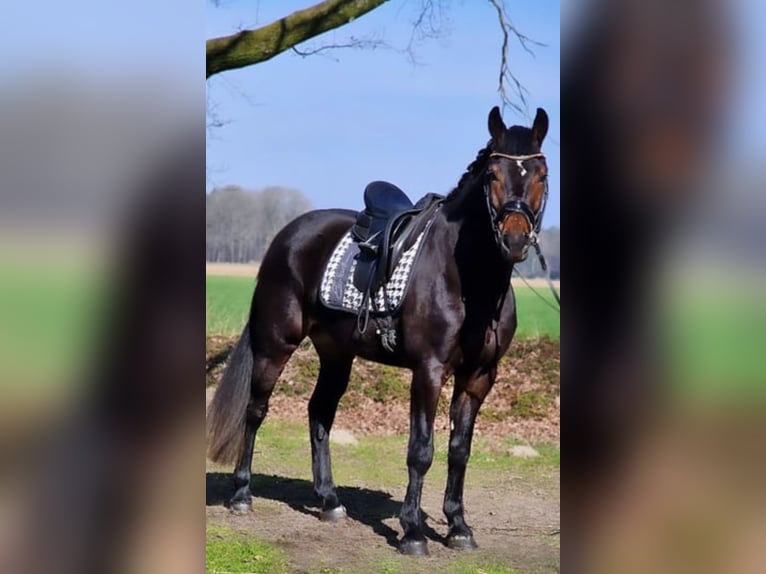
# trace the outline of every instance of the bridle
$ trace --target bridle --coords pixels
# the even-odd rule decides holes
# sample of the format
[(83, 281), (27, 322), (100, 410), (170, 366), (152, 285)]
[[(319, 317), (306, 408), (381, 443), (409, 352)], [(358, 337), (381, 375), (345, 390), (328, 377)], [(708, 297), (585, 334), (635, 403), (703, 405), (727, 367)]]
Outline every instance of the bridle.
[[(509, 213), (519, 213), (524, 217), (529, 225), (530, 229), (526, 247), (533, 244), (537, 249), (537, 242), (548, 197), (548, 185), (546, 180), (541, 206), (536, 214), (527, 202), (520, 198), (515, 198), (505, 202), (499, 209), (495, 209), (491, 200), (490, 181), (488, 177), (484, 185), (485, 196), (496, 242), (502, 251), (507, 251), (499, 225)], [(515, 161), (523, 177), (528, 172), (523, 165), (525, 161), (537, 158), (546, 158), (544, 153), (536, 153), (525, 155), (512, 155), (496, 152), (491, 152), (488, 158), (501, 158)]]
[[(508, 201), (497, 211), (492, 204), (490, 193), (490, 181), (488, 177), (484, 186), (485, 196), (496, 242), (501, 251), (507, 252), (499, 226), (505, 216), (510, 213), (519, 213), (524, 216), (530, 226), (530, 232), (525, 246), (524, 257), (530, 244), (534, 248), (542, 269), (545, 274), (550, 289), (556, 301), (560, 305), (560, 296), (551, 279), (547, 264), (541, 249), (538, 238), (547, 201), (549, 190), (546, 178), (543, 196), (540, 208), (536, 214), (526, 202), (519, 198)], [(527, 172), (523, 164), (527, 160), (546, 157), (543, 153), (537, 153), (525, 155), (512, 155), (495, 152), (491, 152), (489, 158), (496, 157), (515, 161), (523, 177)], [(500, 304), (501, 309), (505, 297), (505, 293)]]

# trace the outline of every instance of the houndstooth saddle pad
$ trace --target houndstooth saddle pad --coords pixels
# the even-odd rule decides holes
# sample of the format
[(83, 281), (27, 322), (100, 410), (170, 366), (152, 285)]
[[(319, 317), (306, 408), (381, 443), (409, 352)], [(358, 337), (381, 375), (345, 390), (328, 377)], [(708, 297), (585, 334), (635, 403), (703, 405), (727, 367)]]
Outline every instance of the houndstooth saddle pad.
[[(335, 248), (325, 268), (320, 287), (320, 300), (327, 308), (357, 313), (362, 305), (363, 293), (356, 288), (353, 282), (354, 273), (357, 263), (355, 258), (359, 251), (358, 244), (354, 241), (349, 231), (343, 237)], [(410, 248), (404, 252), (392, 274), (390, 280), (371, 297), (368, 303), (371, 314), (397, 311), (404, 297), (414, 264), (424, 237), (430, 227), (430, 221)]]

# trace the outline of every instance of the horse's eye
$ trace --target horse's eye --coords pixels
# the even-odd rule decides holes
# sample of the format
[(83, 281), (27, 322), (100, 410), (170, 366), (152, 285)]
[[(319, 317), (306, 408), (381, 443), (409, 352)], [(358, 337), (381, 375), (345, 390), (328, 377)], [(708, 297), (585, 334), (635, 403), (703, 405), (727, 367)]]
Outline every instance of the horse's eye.
[(495, 181), (498, 179), (494, 171), (489, 169), (486, 173), (486, 177), (489, 182)]
[(540, 181), (545, 182), (547, 182), (548, 178), (548, 174), (542, 174), (540, 177)]

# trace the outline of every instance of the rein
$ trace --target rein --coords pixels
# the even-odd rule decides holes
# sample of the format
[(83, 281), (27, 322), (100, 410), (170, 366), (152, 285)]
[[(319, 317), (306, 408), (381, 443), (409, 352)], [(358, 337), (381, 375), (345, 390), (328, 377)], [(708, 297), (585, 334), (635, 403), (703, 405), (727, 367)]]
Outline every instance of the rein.
[(560, 309), (560, 295), (554, 285), (550, 275), (550, 272), (540, 246), (536, 233), (532, 243), (538, 257), (541, 267), (544, 272), (549, 287)]

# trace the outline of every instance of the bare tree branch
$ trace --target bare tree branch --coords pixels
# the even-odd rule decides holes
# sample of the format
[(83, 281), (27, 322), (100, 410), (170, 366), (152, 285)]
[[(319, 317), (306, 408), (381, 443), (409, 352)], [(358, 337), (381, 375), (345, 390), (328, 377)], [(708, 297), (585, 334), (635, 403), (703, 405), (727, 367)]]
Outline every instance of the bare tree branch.
[(305, 49), (299, 49), (294, 46), (290, 49), (294, 52), (302, 57), (307, 57), (320, 54), (326, 51), (340, 49), (357, 49), (374, 50), (382, 48), (389, 48), (390, 46), (381, 39), (375, 38), (356, 38), (352, 35), (346, 42), (340, 43), (331, 43), (323, 44), (317, 47), (313, 47)]
[(410, 38), (408, 43), (404, 51), (408, 56), (411, 62), (417, 63), (415, 52), (415, 46), (426, 40), (439, 38), (445, 35), (445, 29), (447, 20), (445, 7), (443, 2), (439, 0), (420, 0), (420, 8), (415, 19), (412, 23)]
[(208, 137), (211, 137), (215, 129), (220, 128), (230, 123), (230, 120), (223, 119), (219, 113), (218, 109), (219, 105), (211, 100), (209, 94), (206, 96), (206, 128)]
[[(207, 78), (224, 71), (252, 65), (267, 60), (288, 49), (303, 57), (322, 54), (337, 49), (365, 49), (392, 48), (380, 38), (356, 38), (352, 36), (346, 41), (323, 43), (313, 47), (297, 48), (302, 42), (344, 25), (384, 4), (387, 0), (326, 0), (311, 7), (297, 11), (268, 25), (252, 29), (243, 29), (233, 35), (207, 40)], [(488, 0), (489, 4), (495, 9), (502, 34), (501, 54), (497, 88), (503, 107), (510, 107), (524, 116), (528, 115), (528, 91), (513, 71), (510, 62), (511, 42), (513, 37), (527, 54), (535, 56), (533, 48), (546, 45), (535, 40), (520, 31), (511, 20), (504, 0)], [(418, 64), (414, 47), (426, 40), (442, 37), (447, 33), (448, 19), (446, 14), (451, 0), (420, 0), (413, 22), (409, 42), (402, 50), (413, 64)], [(210, 0), (215, 4), (219, 4), (220, 0)]]
[(326, 0), (311, 7), (297, 11), (268, 25), (252, 30), (246, 30), (227, 36), (211, 39), (206, 42), (206, 77), (225, 71), (239, 68), (265, 61), (309, 39), (346, 24), (383, 4), (389, 0)]
[[(511, 36), (515, 37), (523, 49), (529, 54), (534, 56), (534, 52), (530, 46), (545, 46), (545, 44), (535, 40), (520, 32), (511, 21), (507, 14), (504, 0), (488, 0), (495, 9), (503, 36), (501, 51), (501, 61), (498, 82), (498, 90), (504, 107), (509, 106), (526, 116), (528, 90), (523, 85), (511, 69), (508, 62), (509, 48), (509, 41)], [(507, 84), (512, 84), (516, 96), (520, 100), (521, 105), (512, 100), (508, 93)]]

